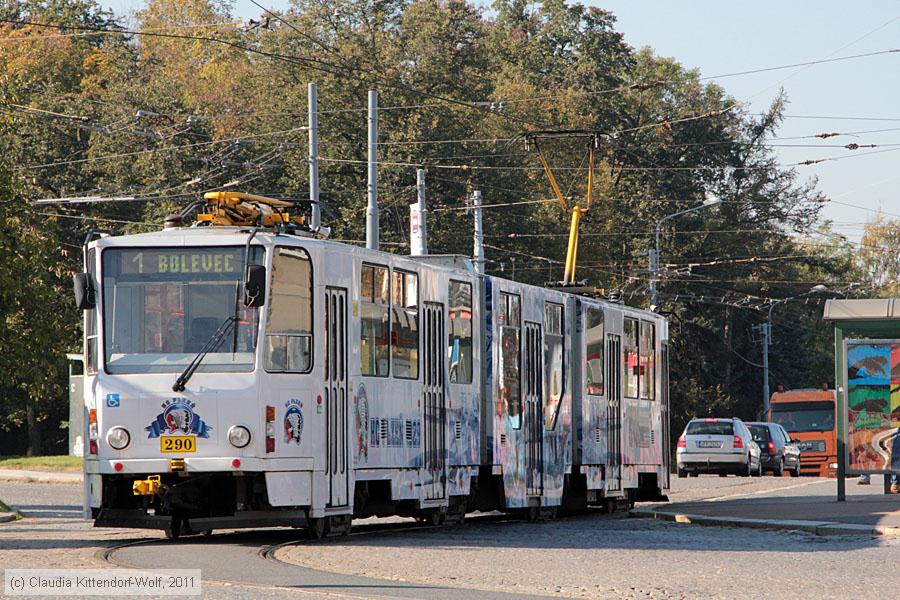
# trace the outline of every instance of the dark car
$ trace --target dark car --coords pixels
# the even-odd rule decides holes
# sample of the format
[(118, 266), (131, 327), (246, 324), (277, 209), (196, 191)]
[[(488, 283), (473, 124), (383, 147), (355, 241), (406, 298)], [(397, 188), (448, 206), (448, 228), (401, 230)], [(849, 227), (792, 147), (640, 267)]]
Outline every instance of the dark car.
[(779, 424), (767, 422), (752, 422), (747, 424), (753, 438), (760, 449), (760, 460), (763, 470), (771, 471), (773, 475), (780, 476), (787, 470), (791, 476), (796, 477), (800, 475), (800, 450), (791, 440), (784, 428)]

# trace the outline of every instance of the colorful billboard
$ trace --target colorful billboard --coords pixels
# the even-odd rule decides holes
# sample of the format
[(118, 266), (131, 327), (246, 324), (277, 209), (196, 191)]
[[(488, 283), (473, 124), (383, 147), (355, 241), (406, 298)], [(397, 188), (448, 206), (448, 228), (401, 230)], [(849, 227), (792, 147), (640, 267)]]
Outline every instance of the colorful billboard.
[(855, 340), (847, 342), (847, 434), (848, 472), (884, 472), (893, 470), (900, 471), (900, 340)]

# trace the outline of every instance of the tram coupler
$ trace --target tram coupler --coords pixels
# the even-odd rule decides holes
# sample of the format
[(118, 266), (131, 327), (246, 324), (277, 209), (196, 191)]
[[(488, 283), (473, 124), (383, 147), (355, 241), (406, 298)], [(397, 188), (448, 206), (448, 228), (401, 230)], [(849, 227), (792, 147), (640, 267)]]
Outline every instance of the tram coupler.
[(137, 480), (133, 482), (133, 494), (136, 496), (155, 496), (161, 487), (161, 479), (160, 475), (152, 475), (143, 480)]

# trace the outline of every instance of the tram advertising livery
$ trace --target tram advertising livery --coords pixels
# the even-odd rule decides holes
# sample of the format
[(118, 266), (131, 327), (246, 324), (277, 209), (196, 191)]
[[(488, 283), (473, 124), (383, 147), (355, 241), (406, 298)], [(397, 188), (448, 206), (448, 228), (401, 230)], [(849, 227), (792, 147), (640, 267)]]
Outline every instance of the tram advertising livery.
[[(97, 526), (163, 529), (170, 537), (220, 528), (290, 526), (307, 528), (313, 537), (347, 531), (354, 517), (402, 515), (433, 523), (462, 521), (469, 510), (517, 511), (532, 519), (596, 504), (610, 509), (662, 498), (669, 486), (668, 451), (667, 323), (663, 317), (614, 302), (477, 274), (468, 258), (457, 256), (401, 256), (329, 241), (283, 212), (285, 203), (273, 200), (274, 213), (260, 197), (230, 192), (208, 195), (210, 215), (200, 215), (194, 227), (168, 226), (159, 232), (92, 239), (85, 245), (85, 271), (75, 276), (76, 301), (85, 314), (85, 501)], [(219, 202), (246, 210), (261, 226), (229, 225), (215, 216)]]

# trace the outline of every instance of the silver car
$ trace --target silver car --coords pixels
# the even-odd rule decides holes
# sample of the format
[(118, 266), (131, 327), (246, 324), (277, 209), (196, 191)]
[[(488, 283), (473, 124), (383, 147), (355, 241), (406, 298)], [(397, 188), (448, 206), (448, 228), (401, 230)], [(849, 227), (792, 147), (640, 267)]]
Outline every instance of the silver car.
[(731, 473), (743, 476), (760, 476), (762, 472), (759, 448), (745, 424), (739, 418), (706, 418), (690, 420), (677, 443), (677, 465), (679, 477), (695, 476), (701, 473), (716, 473), (723, 477)]

